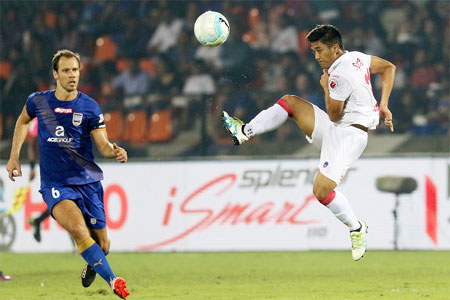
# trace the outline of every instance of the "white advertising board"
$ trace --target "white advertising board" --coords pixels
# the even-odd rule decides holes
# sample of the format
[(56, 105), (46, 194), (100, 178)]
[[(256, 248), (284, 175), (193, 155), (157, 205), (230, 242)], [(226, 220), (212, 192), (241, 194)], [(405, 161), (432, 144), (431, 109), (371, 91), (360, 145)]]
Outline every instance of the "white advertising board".
[[(211, 161), (179, 162), (105, 163), (100, 165), (104, 171), (105, 206), (107, 213), (108, 230), (111, 241), (111, 251), (225, 251), (272, 250), (350, 249), (348, 230), (324, 207), (312, 196), (312, 183), (317, 170), (318, 159), (291, 160)], [(413, 177), (417, 182), (417, 188), (412, 194), (399, 195), (398, 220), (399, 226), (398, 249), (450, 249), (450, 239), (449, 158), (373, 158), (359, 160), (347, 173), (343, 182), (336, 188), (347, 196), (357, 216), (369, 224), (368, 249), (394, 249), (394, 221), (393, 212), (396, 195), (378, 191), (374, 183), (378, 177), (388, 175)], [(0, 235), (0, 244), (10, 243), (9, 250), (19, 252), (44, 251), (72, 251), (72, 245), (67, 233), (50, 218), (43, 223), (42, 240), (39, 244), (33, 239), (32, 232), (26, 221), (28, 217), (37, 215), (47, 207), (39, 194), (39, 177), (32, 184), (23, 207), (11, 216), (15, 225), (14, 236)], [(24, 176), (14, 183), (9, 180), (5, 171), (0, 173), (0, 178), (3, 182), (1, 209), (9, 208), (19, 187), (27, 186), (28, 169), (24, 166)], [(8, 221), (3, 218), (2, 223), (8, 227)]]

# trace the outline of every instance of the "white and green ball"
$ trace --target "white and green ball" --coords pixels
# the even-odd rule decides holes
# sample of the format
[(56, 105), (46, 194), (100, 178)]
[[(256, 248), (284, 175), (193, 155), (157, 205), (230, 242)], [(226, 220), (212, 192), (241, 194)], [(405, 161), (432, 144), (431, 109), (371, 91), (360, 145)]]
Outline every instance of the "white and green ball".
[(194, 25), (194, 33), (197, 39), (201, 44), (205, 46), (212, 47), (218, 46), (224, 43), (227, 39), (229, 35), (230, 30), (230, 26), (228, 21), (221, 13), (213, 11), (207, 11), (199, 16), (196, 21)]

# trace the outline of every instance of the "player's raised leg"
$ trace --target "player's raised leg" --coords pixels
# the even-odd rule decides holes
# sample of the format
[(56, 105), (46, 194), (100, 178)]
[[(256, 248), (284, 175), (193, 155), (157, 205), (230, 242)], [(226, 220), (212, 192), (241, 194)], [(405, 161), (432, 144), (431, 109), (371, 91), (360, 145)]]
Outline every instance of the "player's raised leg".
[(88, 264), (92, 266), (97, 273), (108, 283), (113, 290), (120, 298), (125, 299), (130, 294), (123, 279), (119, 280), (120, 284), (115, 284), (116, 280), (116, 277), (112, 271), (102, 249), (94, 240), (91, 236), (84, 219), (80, 210), (74, 201), (66, 199), (56, 204), (52, 210), (53, 215), (57, 222), (70, 233), (78, 247), (79, 252)]
[(314, 110), (312, 104), (303, 99), (293, 95), (285, 95), (272, 106), (262, 111), (247, 124), (236, 118), (231, 117), (225, 112), (223, 112), (223, 118), (224, 126), (232, 138), (234, 145), (241, 145), (250, 139), (252, 136), (262, 134), (276, 129), (283, 125), (288, 118), (288, 117), (292, 117), (304, 134), (311, 137), (314, 127)]
[(352, 258), (356, 261), (363, 257), (366, 250), (367, 244), (366, 235), (367, 231), (367, 227), (366, 223), (357, 219), (345, 195), (334, 189), (337, 185), (334, 181), (324, 175), (320, 172), (318, 172), (313, 188), (313, 192), (319, 202), (328, 208), (335, 216), (339, 220), (349, 228), (352, 245)]

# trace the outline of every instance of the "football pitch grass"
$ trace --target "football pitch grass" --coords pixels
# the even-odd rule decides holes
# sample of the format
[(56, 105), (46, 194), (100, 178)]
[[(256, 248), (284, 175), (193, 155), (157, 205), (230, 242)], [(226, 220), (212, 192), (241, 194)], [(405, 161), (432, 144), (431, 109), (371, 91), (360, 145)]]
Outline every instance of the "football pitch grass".
[[(349, 299), (368, 300), (417, 299), (450, 300), (450, 251), (369, 251), (361, 261), (353, 262), (350, 251), (308, 251), (306, 252), (284, 252), (152, 253), (112, 253), (107, 257), (116, 275), (125, 278), (131, 293), (127, 300), (140, 299), (182, 299), (191, 300), (234, 299), (238, 300), (257, 299), (302, 299), (339, 300)], [(90, 288), (82, 288), (79, 275), (85, 263), (80, 256), (68, 253), (23, 254), (9, 253), (0, 253), (0, 268), (14, 279), (9, 282), (0, 282), (0, 299), (8, 300), (31, 299), (81, 299), (120, 299), (111, 292), (103, 279), (97, 275), (96, 280)]]

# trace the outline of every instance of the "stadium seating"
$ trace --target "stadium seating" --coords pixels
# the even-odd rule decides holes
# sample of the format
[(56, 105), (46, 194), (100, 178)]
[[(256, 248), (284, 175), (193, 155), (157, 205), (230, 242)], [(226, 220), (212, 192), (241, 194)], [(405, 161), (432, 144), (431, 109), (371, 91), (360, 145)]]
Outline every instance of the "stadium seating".
[(11, 63), (8, 61), (0, 61), (0, 78), (7, 79), (9, 77), (11, 69)]
[(96, 41), (96, 45), (94, 57), (96, 60), (101, 62), (110, 60), (114, 60), (116, 59), (117, 47), (116, 43), (113, 40), (109, 35), (99, 37)]
[(173, 132), (172, 119), (172, 114), (170, 109), (164, 109), (151, 114), (148, 124), (147, 137), (148, 142), (166, 142), (171, 140)]
[(123, 138), (124, 132), (124, 117), (122, 111), (118, 110), (114, 110), (116, 111), (111, 111), (104, 114), (104, 117), (109, 139), (113, 141), (121, 140)]
[(138, 146), (142, 145), (146, 142), (147, 120), (147, 111), (139, 109), (131, 112), (127, 115), (125, 122), (125, 141), (129, 142), (130, 144)]

